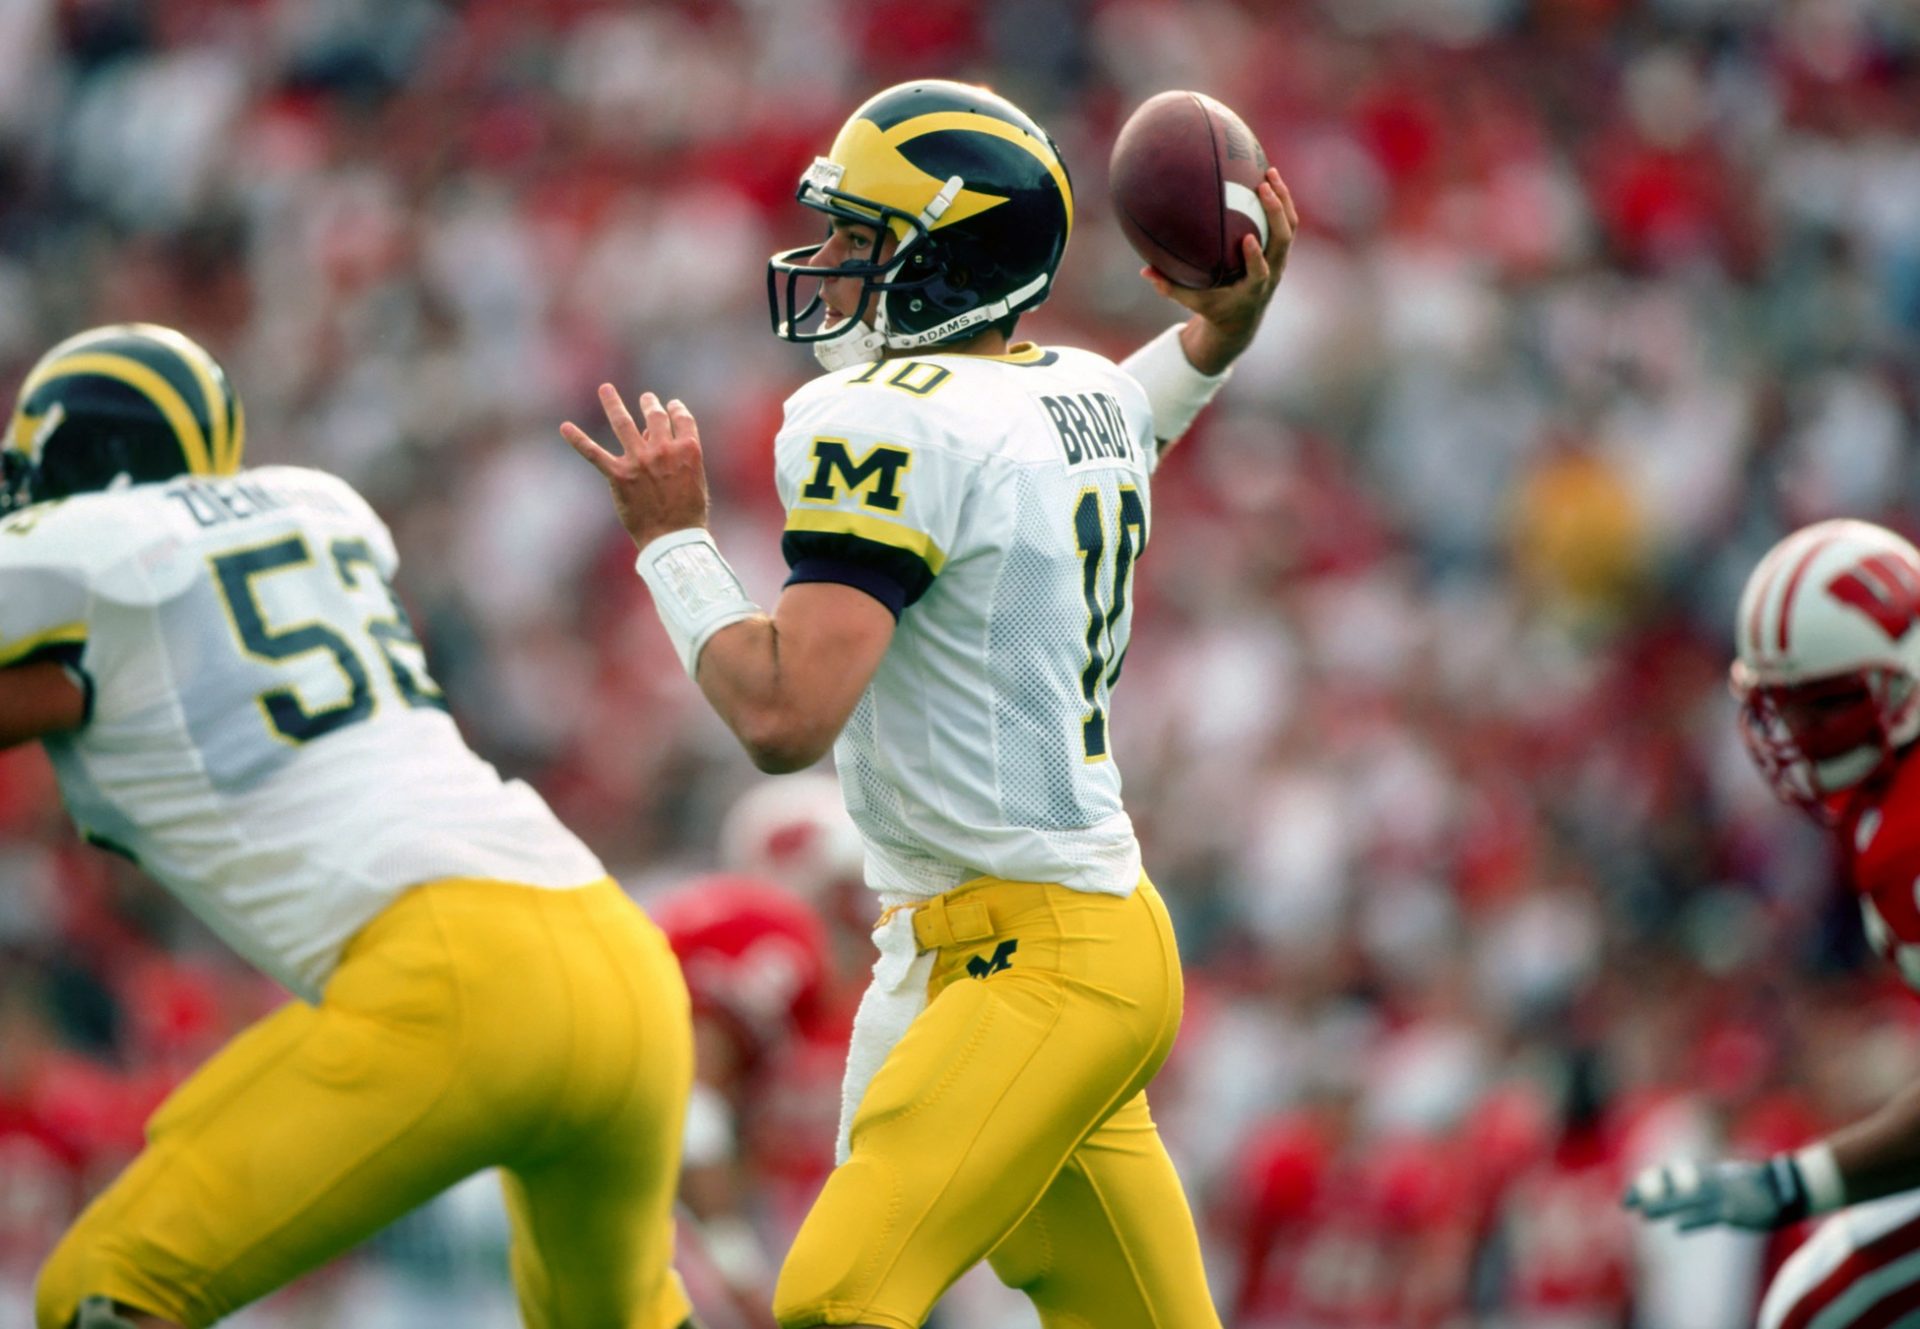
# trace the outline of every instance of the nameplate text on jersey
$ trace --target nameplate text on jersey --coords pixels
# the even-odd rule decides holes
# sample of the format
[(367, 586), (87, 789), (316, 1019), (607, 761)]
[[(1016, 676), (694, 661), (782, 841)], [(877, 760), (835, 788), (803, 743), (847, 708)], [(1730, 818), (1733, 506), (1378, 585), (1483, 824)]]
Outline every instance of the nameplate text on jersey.
[(1043, 395), (1038, 398), (1055, 428), (1069, 466), (1104, 459), (1137, 459), (1119, 402), (1115, 397), (1103, 391), (1077, 394)]
[(296, 505), (344, 515), (346, 511), (338, 501), (319, 487), (285, 483), (277, 490), (253, 478), (184, 478), (171, 483), (165, 496), (180, 503), (200, 528), (210, 528)]

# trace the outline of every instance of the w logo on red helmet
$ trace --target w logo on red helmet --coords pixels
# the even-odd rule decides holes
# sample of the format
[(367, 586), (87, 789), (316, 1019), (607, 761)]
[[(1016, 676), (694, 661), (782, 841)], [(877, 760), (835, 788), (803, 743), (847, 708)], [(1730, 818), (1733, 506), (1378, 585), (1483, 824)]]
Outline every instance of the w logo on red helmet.
[(1827, 590), (1834, 598), (1872, 618), (1891, 640), (1898, 641), (1920, 620), (1920, 571), (1895, 554), (1882, 553), (1869, 556), (1828, 583)]

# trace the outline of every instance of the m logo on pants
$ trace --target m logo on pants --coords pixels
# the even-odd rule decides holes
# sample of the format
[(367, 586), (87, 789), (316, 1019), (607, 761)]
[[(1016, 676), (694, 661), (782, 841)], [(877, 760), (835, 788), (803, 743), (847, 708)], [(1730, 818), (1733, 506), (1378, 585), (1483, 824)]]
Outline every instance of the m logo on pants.
[(1011, 968), (1011, 957), (1017, 949), (1018, 943), (1016, 938), (999, 943), (990, 960), (977, 956), (968, 959), (967, 970), (971, 977), (982, 979)]

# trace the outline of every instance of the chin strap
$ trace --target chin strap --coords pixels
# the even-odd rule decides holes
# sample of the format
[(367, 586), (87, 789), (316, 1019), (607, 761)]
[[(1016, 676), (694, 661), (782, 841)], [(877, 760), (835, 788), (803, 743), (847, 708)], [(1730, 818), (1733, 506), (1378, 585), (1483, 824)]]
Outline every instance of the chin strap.
[(876, 311), (874, 327), (852, 322), (847, 332), (835, 337), (814, 342), (812, 347), (817, 363), (830, 372), (879, 361), (887, 348), (884, 309), (879, 307)]

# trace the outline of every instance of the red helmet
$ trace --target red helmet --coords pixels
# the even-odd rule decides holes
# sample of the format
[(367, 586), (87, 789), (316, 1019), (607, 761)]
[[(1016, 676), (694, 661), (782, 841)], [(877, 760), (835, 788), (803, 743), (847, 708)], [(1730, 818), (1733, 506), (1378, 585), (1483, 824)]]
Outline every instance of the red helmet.
[(720, 859), (724, 870), (776, 882), (815, 900), (836, 880), (862, 881), (865, 851), (859, 833), (847, 811), (837, 780), (830, 775), (808, 772), (765, 781), (741, 797), (727, 812), (719, 832)]
[(1895, 752), (1920, 735), (1920, 731), (1920, 550), (1889, 530), (1858, 520), (1829, 520), (1801, 529), (1775, 545), (1751, 574), (1743, 591), (1736, 628), (1738, 657), (1732, 667), (1730, 683), (1742, 706), (1741, 731), (1752, 756), (1779, 796), (1825, 817), (1828, 798), (1866, 782), (1886, 769)]
[(825, 927), (811, 907), (791, 891), (752, 877), (716, 874), (697, 878), (650, 905), (648, 911), (665, 933), (681, 964), (695, 1008), (727, 1017), (754, 1046), (766, 1047), (794, 1030), (804, 1030), (820, 1017), (827, 971)]

